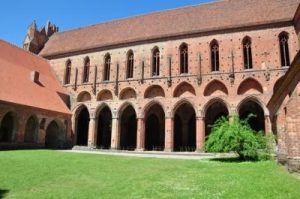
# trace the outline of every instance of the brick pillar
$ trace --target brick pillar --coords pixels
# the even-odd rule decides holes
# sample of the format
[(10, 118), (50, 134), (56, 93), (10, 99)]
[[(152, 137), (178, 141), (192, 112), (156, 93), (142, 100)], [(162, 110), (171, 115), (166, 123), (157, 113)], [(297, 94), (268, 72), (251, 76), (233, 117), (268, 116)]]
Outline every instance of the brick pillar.
[(112, 130), (111, 134), (112, 132), (111, 139), (111, 149), (118, 149), (119, 147), (120, 138), (119, 133), (119, 119), (117, 118), (112, 118)]
[(96, 138), (95, 140), (96, 133), (95, 122), (96, 118), (90, 118), (89, 124), (88, 137), (88, 147), (92, 147), (92, 148), (96, 147)]
[(75, 146), (77, 141), (76, 128), (76, 124), (77, 126), (76, 122), (77, 122), (75, 117), (75, 113), (72, 117), (71, 122), (72, 127), (71, 132), (72, 130), (71, 134), (71, 138), (73, 146), (74, 144)]
[(145, 123), (143, 118), (138, 118), (137, 121), (137, 145), (136, 150), (139, 151), (143, 151), (145, 148)]
[(173, 151), (174, 147), (174, 137), (173, 122), (174, 124), (173, 118), (165, 118), (165, 149), (163, 149), (167, 152), (169, 152)]
[(204, 150), (205, 136), (205, 118), (203, 117), (197, 117), (196, 120), (196, 151), (201, 152), (205, 151)]
[(272, 128), (270, 119), (269, 115), (266, 115), (265, 118), (265, 131), (266, 135), (272, 134)]

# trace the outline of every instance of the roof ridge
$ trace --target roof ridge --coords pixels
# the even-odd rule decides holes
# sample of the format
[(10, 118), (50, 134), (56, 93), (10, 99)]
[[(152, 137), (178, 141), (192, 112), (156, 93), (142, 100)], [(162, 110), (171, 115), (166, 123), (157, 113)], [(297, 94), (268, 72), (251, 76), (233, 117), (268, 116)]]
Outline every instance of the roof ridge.
[(2, 39), (0, 39), (0, 42), (2, 42), (11, 46), (12, 47), (17, 49), (32, 56), (33, 56), (48, 62), (49, 63), (50, 63), (48, 59), (46, 59), (43, 57), (32, 52), (24, 50), (24, 49), (20, 47), (15, 44), (12, 43), (8, 41), (6, 41)]
[(177, 10), (181, 10), (194, 7), (202, 6), (220, 3), (228, 1), (235, 1), (233, 0), (213, 0), (210, 2), (205, 2), (197, 4), (191, 5), (181, 6), (183, 7), (170, 8), (162, 10), (155, 11), (147, 13), (139, 14), (131, 16), (127, 16), (115, 19), (107, 20), (109, 21), (104, 21), (93, 24), (83, 26), (76, 28), (71, 29), (59, 32), (54, 33), (53, 36), (56, 35), (74, 31), (100, 25), (108, 24), (119, 21), (123, 21), (136, 18), (143, 17), (150, 15), (168, 12)]

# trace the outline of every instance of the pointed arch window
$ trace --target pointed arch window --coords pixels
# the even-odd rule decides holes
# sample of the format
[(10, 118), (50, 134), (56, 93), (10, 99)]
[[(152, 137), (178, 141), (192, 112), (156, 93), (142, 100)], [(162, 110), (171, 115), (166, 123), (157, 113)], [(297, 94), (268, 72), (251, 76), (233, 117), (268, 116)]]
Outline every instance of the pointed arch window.
[(90, 65), (90, 61), (89, 57), (86, 57), (84, 60), (84, 65), (83, 78), (82, 82), (85, 83), (89, 82), (89, 75)]
[(289, 40), (288, 33), (286, 32), (282, 32), (281, 34), (280, 32), (279, 38), (280, 54), (281, 62), (281, 66), (290, 66), (289, 48), (288, 43), (288, 38)]
[(71, 76), (71, 66), (72, 64), (70, 60), (69, 59), (66, 63), (65, 74), (64, 80), (64, 84), (70, 84)]
[(180, 53), (180, 74), (183, 74), (188, 73), (188, 48), (187, 44), (183, 43), (180, 47), (179, 49)]
[(243, 47), (244, 63), (244, 69), (251, 69), (253, 68), (252, 61), (252, 53), (251, 42), (251, 38), (247, 36), (247, 37), (244, 38), (242, 43)]
[(111, 58), (110, 54), (106, 54), (104, 60), (104, 75), (103, 80), (105, 81), (109, 81), (110, 77), (110, 70), (111, 62)]
[(152, 76), (159, 76), (160, 66), (160, 52), (158, 48), (156, 47), (155, 47), (152, 53)]
[(219, 45), (217, 41), (215, 40), (213, 40), (210, 45), (211, 55), (211, 69), (214, 73), (214, 71), (219, 71)]
[(127, 55), (127, 72), (126, 77), (129, 78), (133, 78), (134, 62), (134, 54), (132, 50), (130, 50)]

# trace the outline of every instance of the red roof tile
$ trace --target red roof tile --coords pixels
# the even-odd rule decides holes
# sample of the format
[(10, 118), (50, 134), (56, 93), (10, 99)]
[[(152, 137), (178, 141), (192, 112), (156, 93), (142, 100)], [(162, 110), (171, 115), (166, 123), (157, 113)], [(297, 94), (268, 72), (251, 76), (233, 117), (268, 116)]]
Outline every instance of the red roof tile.
[[(24, 105), (66, 114), (71, 114), (68, 108), (58, 94), (68, 95), (66, 91), (59, 83), (56, 79), (48, 61), (40, 57), (23, 50), (0, 39), (0, 101), (4, 101)], [(39, 84), (32, 82), (30, 76), (32, 71), (36, 71), (39, 72)]]
[(46, 44), (40, 55), (47, 57), (48, 56), (56, 55), (84, 50), (134, 42), (173, 36), (204, 32), (256, 25), (262, 25), (277, 22), (283, 22), (292, 21), (295, 12), (300, 1), (298, 0), (227, 0), (218, 2), (205, 4), (164, 11), (112, 21), (54, 34)]

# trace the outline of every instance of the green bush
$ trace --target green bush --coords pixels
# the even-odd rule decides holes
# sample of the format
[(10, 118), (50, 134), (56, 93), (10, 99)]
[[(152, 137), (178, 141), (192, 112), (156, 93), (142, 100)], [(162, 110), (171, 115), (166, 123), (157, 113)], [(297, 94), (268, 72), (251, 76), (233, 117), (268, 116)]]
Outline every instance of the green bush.
[(205, 146), (206, 151), (211, 152), (234, 152), (239, 155), (240, 159), (247, 160), (263, 160), (270, 159), (271, 155), (272, 144), (270, 144), (272, 139), (270, 136), (264, 136), (263, 131), (257, 132), (252, 129), (248, 123), (249, 118), (255, 115), (249, 115), (249, 117), (244, 120), (241, 119), (237, 116), (233, 116), (229, 122), (229, 118), (222, 117), (215, 122), (212, 126), (212, 130), (206, 141)]

